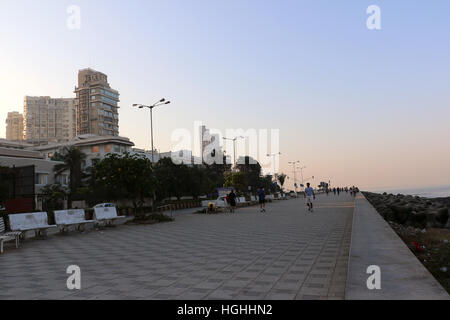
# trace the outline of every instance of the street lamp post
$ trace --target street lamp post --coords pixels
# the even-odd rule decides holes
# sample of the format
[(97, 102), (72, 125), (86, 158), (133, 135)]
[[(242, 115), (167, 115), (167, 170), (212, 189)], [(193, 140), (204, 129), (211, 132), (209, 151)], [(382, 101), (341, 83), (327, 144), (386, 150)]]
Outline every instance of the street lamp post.
[(166, 105), (171, 103), (170, 101), (166, 101), (164, 98), (162, 99), (150, 106), (141, 104), (133, 104), (133, 107), (137, 107), (140, 109), (147, 108), (150, 110), (150, 114), (151, 132), (151, 145), (152, 163), (156, 162), (154, 160), (154, 154), (153, 135), (153, 125), (152, 114), (153, 108), (158, 107), (156, 106)]
[[(297, 194), (297, 186), (296, 169), (296, 165), (301, 162), (299, 161), (295, 161), (291, 162), (288, 162), (288, 164), (292, 164), (293, 168), (294, 178), (294, 183), (295, 191)], [(302, 176), (302, 184), (303, 182), (303, 174)]]
[(304, 167), (299, 168), (301, 172), (302, 184), (303, 186), (304, 182), (303, 173), (303, 169), (306, 169), (306, 166), (302, 166)]
[[(156, 106), (166, 105), (171, 103), (170, 101), (166, 101), (164, 98), (150, 106), (141, 104), (133, 104), (133, 107), (138, 107), (139, 109), (148, 108), (150, 111), (151, 134), (151, 148), (152, 160), (152, 164), (153, 166), (155, 162), (154, 159), (154, 155), (153, 134), (153, 125), (152, 114), (153, 108), (158, 107)], [(156, 197), (156, 193), (153, 187), (153, 194), (152, 207), (153, 212), (155, 211)]]
[(275, 158), (277, 155), (281, 155), (281, 152), (277, 152), (279, 153), (269, 154), (267, 154), (267, 157), (273, 157), (273, 161), (272, 165), (273, 167), (273, 171), (274, 177), (276, 173), (275, 170)]
[(223, 137), (224, 140), (228, 140), (233, 141), (234, 158), (234, 165), (236, 165), (236, 143), (237, 139), (245, 139), (245, 137), (241, 136), (237, 136), (239, 137), (231, 138)]

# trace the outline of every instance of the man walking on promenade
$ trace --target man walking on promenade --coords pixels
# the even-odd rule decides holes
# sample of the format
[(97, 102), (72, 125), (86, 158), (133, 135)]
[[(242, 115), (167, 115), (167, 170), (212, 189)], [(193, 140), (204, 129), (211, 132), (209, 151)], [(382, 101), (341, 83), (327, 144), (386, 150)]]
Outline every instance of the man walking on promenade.
[(230, 210), (233, 214), (234, 213), (236, 206), (236, 193), (235, 195), (234, 190), (232, 190), (228, 195), (230, 206)]
[(265, 192), (263, 187), (261, 187), (258, 191), (258, 195), (259, 201), (261, 212), (266, 212), (265, 207)]
[(315, 199), (315, 194), (313, 189), (310, 185), (310, 183), (307, 183), (307, 188), (305, 189), (305, 193), (307, 197), (307, 201), (308, 211), (313, 212), (313, 205), (312, 200)]

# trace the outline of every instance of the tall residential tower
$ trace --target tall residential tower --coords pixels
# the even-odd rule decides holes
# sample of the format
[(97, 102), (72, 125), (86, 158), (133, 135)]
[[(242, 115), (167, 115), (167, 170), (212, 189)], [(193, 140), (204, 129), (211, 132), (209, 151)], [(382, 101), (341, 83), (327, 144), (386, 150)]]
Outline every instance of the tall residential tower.
[(22, 141), (23, 139), (23, 115), (18, 112), (8, 112), (6, 122), (6, 139), (12, 141)]
[(107, 75), (89, 68), (78, 71), (78, 85), (75, 89), (76, 96), (75, 100), (76, 112), (76, 135), (91, 134), (101, 136), (119, 136), (118, 113), (119, 92), (111, 88), (107, 80)]

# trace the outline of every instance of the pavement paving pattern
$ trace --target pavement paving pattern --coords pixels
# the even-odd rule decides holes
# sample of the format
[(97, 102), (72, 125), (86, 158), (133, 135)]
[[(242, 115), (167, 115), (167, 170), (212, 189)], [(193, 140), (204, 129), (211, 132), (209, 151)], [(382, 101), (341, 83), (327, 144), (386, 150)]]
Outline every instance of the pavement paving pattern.
[[(11, 243), (7, 246), (4, 254), (0, 256), (0, 299), (154, 299), (158, 300), (173, 299), (227, 299), (249, 300), (306, 299), (344, 299), (348, 267), (348, 260), (354, 204), (353, 198), (346, 194), (317, 196), (315, 213), (308, 213), (305, 198), (277, 201), (267, 205), (267, 213), (261, 214), (257, 206), (238, 209), (235, 214), (227, 213), (212, 215), (190, 214), (176, 215), (175, 222), (152, 225), (123, 225), (98, 231), (89, 231), (83, 234), (72, 232), (67, 235), (51, 235), (45, 240), (26, 240), (21, 248), (15, 249)], [(81, 269), (81, 290), (68, 290), (66, 268), (70, 265), (78, 265)]]

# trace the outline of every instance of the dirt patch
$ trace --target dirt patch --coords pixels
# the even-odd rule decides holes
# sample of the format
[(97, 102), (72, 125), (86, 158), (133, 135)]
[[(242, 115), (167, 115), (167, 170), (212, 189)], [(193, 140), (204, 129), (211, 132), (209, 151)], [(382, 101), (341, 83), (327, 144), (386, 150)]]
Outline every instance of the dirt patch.
[(430, 272), (446, 290), (450, 294), (450, 230), (441, 228), (419, 229), (410, 227), (406, 227), (396, 223), (389, 222), (392, 227), (405, 243), (421, 262)]

